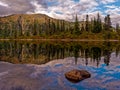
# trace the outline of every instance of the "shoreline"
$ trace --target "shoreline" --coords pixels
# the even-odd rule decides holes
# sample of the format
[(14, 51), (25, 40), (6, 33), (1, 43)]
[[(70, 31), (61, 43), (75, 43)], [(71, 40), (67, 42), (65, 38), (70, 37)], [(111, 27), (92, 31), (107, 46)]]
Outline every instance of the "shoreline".
[(105, 41), (112, 42), (116, 42), (120, 41), (120, 40), (115, 39), (117, 40), (113, 39), (103, 40), (99, 40), (95, 39), (97, 40), (85, 39), (0, 39), (0, 41), (88, 41), (86, 42), (93, 41), (103, 41), (101, 42)]

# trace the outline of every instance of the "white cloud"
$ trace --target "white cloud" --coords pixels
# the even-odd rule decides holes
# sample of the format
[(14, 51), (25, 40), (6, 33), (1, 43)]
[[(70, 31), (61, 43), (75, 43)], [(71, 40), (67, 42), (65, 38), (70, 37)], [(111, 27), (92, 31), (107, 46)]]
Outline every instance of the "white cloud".
[[(0, 0), (0, 15), (4, 15), (20, 13), (39, 13), (46, 14), (54, 18), (60, 19), (71, 20), (69, 21), (74, 20), (75, 13), (76, 14), (78, 14), (79, 20), (83, 20), (84, 17), (85, 19), (86, 14), (89, 14), (91, 19), (93, 17), (99, 12), (101, 14), (102, 20), (106, 13), (107, 14), (113, 14), (110, 16), (114, 16), (119, 17), (120, 9), (120, 7), (115, 5), (113, 3), (119, 0), (80, 0), (76, 2), (73, 0)], [(112, 4), (114, 5), (110, 5), (108, 4)], [(116, 19), (112, 20), (115, 21), (115, 20)], [(116, 20), (118, 21), (117, 18)]]
[(0, 1), (0, 6), (8, 7), (8, 4), (5, 3)]
[[(82, 13), (86, 13), (87, 11), (87, 13), (92, 12), (98, 8), (95, 7), (99, 5), (98, 4), (95, 0), (81, 0), (78, 2), (77, 3), (72, 0), (65, 0), (67, 1), (63, 0), (58, 0), (57, 5), (56, 4), (49, 7), (48, 5), (48, 8), (44, 8), (39, 5), (38, 3), (37, 5), (33, 4), (36, 6), (35, 12), (38, 13), (38, 12), (40, 13), (44, 13), (52, 17), (57, 18), (69, 20), (73, 20), (74, 18), (74, 16), (75, 14), (82, 15)], [(63, 14), (59, 14), (55, 12), (60, 12)], [(52, 0), (52, 2), (56, 2), (56, 0)], [(47, 0), (49, 1), (51, 0)]]
[(118, 7), (117, 6), (113, 5), (106, 5), (105, 7), (109, 9), (113, 9)]
[(111, 8), (106, 10), (105, 12), (112, 15), (119, 14), (120, 12), (120, 7), (115, 7), (117, 8)]
[(112, 3), (116, 2), (118, 0), (101, 0), (101, 3), (105, 4)]

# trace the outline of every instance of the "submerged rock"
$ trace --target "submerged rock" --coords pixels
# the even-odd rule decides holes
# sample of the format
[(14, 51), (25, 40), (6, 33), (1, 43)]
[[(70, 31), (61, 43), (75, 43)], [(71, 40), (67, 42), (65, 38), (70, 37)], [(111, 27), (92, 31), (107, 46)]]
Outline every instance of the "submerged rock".
[(91, 77), (91, 75), (88, 71), (84, 70), (78, 70), (74, 69), (76, 70), (72, 70), (70, 71), (65, 73), (65, 77), (70, 81), (76, 83), (80, 81)]

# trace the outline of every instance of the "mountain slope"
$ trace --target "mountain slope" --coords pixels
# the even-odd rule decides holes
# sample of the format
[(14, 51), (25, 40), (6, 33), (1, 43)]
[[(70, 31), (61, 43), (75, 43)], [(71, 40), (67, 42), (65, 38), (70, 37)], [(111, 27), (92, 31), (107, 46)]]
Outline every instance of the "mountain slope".
[(70, 28), (67, 26), (71, 26), (68, 24), (72, 24), (70, 22), (62, 20), (52, 18), (46, 15), (42, 14), (16, 14), (14, 15), (7, 16), (3, 17), (0, 17), (0, 36), (12, 36), (10, 37), (15, 36), (15, 37), (20, 36), (27, 36), (25, 35), (30, 36), (39, 35), (43, 34), (50, 35), (54, 33), (58, 33), (62, 31), (65, 31), (63, 30)]

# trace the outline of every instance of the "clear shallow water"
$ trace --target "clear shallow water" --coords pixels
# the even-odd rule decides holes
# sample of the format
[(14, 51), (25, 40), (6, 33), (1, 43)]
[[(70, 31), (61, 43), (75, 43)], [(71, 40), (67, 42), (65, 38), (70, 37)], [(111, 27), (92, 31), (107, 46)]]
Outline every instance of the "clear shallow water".
[[(0, 66), (0, 90), (120, 90), (120, 47), (119, 49), (120, 43), (116, 42), (106, 42), (108, 43), (102, 42), (66, 42), (68, 43), (62, 42), (42, 42), (38, 43), (34, 42), (1, 42), (0, 45), (0, 61), (1, 59)], [(71, 70), (73, 69), (84, 69), (90, 72), (91, 74), (91, 78), (89, 78), (78, 83), (72, 83), (67, 80), (64, 75), (67, 71)]]

